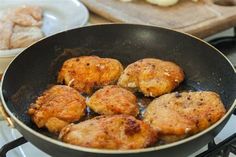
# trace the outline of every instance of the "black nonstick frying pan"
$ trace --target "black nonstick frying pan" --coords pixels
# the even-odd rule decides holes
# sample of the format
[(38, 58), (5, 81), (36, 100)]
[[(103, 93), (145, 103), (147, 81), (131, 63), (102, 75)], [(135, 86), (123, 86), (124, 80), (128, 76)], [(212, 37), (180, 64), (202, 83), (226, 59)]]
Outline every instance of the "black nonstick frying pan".
[[(72, 157), (124, 156), (170, 157), (177, 156), (183, 157), (196, 151), (206, 144), (219, 133), (235, 109), (236, 104), (235, 100), (236, 92), (236, 75), (235, 70), (232, 65), (221, 52), (208, 44), (194, 37), (168, 29), (156, 27), (126, 24), (113, 24), (109, 25), (101, 25), (85, 27), (67, 31), (48, 37), (29, 47), (16, 57), (3, 75), (2, 84), (2, 92), (1, 96), (4, 108), (14, 122), (17, 129), (23, 134), (26, 139), (39, 148), (52, 156), (61, 157), (67, 156)], [(125, 66), (137, 60), (150, 57), (158, 58), (175, 62), (182, 67), (186, 75), (186, 79), (177, 90), (210, 90), (219, 93), (227, 111), (226, 115), (220, 120), (209, 128), (195, 135), (180, 141), (164, 145), (135, 150), (108, 150), (85, 148), (71, 145), (63, 143), (53, 137), (45, 130), (36, 128), (27, 115), (26, 111), (30, 103), (34, 101), (39, 94), (50, 85), (56, 83), (56, 79), (57, 73), (65, 60), (73, 56), (94, 55), (104, 57), (117, 58)]]

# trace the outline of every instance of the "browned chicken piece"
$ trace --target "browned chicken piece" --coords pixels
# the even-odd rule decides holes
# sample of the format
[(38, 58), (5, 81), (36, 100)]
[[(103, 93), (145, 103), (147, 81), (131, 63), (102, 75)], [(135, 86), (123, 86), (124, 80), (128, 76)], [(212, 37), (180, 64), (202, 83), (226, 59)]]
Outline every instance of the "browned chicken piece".
[(151, 58), (147, 58), (145, 59), (139, 60), (131, 64), (125, 69), (118, 82), (118, 85), (122, 87), (130, 89), (134, 91), (138, 91), (142, 92), (145, 96), (149, 96), (154, 97), (170, 92), (180, 84), (184, 79), (184, 75), (183, 71), (179, 66), (174, 63), (157, 59)]
[(120, 76), (123, 70), (122, 64), (117, 60), (109, 58), (102, 58), (95, 56), (81, 56), (83, 57), (72, 58), (64, 62), (64, 63), (59, 73), (58, 78), (58, 82), (63, 84), (63, 83), (76, 89), (80, 92), (83, 93), (90, 94), (93, 92), (94, 88), (100, 87), (111, 84), (115, 84)]
[(62, 128), (69, 124), (69, 123), (78, 121), (84, 114), (86, 106), (85, 99), (84, 97), (79, 94), (76, 90), (70, 87), (62, 85), (55, 85), (49, 89), (44, 92), (41, 96), (37, 98), (36, 102), (31, 105), (28, 110), (28, 113), (31, 117), (33, 122), (40, 128), (46, 127), (51, 132), (55, 133), (59, 133)]
[(13, 29), (13, 23), (10, 21), (0, 21), (0, 50), (4, 50), (9, 49), (10, 45), (10, 39), (12, 35)]
[(60, 132), (59, 138), (63, 141), (75, 145), (86, 147), (106, 149), (119, 149), (123, 150), (144, 148), (149, 146), (153, 144), (157, 141), (157, 135), (155, 131), (148, 125), (141, 121), (134, 118), (134, 117), (127, 115), (114, 115), (112, 116), (101, 116), (82, 122), (78, 124), (73, 124), (69, 125), (62, 129), (61, 134)]
[(92, 95), (87, 103), (88, 106), (94, 111), (100, 114), (110, 115), (119, 114), (125, 114), (135, 116), (137, 116), (139, 112), (136, 96), (131, 92), (125, 89), (114, 85), (109, 85), (111, 86), (105, 86), (104, 88), (97, 91)]
[(42, 38), (43, 36), (43, 34), (40, 28), (36, 27), (27, 27), (15, 26), (13, 30), (14, 33), (12, 35), (10, 41), (10, 48), (19, 48), (26, 47)]
[(176, 141), (183, 138), (201, 131), (207, 128), (220, 119), (224, 115), (226, 111), (222, 102), (219, 95), (213, 92), (204, 91), (202, 92), (192, 92), (174, 93), (166, 94), (155, 99), (148, 106), (144, 115), (144, 122), (151, 125), (159, 134), (161, 139), (166, 142), (171, 142)]
[(23, 26), (41, 26), (42, 24), (42, 16), (43, 12), (41, 8), (38, 6), (23, 6), (18, 8), (10, 9), (8, 10), (6, 16), (3, 18), (10, 20), (16, 24)]

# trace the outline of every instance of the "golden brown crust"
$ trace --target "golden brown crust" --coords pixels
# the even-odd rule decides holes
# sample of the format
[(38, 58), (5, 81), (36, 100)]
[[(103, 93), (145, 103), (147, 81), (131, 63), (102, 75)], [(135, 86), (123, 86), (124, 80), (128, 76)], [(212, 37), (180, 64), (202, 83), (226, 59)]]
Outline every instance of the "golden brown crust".
[(64, 142), (85, 147), (99, 148), (106, 149), (133, 149), (144, 148), (149, 146), (153, 144), (157, 141), (157, 135), (155, 131), (148, 125), (141, 121), (134, 118), (134, 117), (126, 115), (114, 115), (112, 116), (100, 116), (80, 123), (75, 125), (69, 125), (62, 129), (59, 137)]
[(157, 59), (151, 58), (147, 58), (145, 59), (139, 60), (131, 64), (125, 69), (118, 82), (118, 85), (125, 88), (142, 92), (146, 96), (156, 97), (166, 93), (170, 92), (180, 84), (184, 79), (184, 75), (183, 71), (179, 66), (174, 63)]
[(94, 88), (116, 83), (121, 74), (123, 70), (123, 66), (122, 65), (118, 60), (107, 58), (102, 58), (95, 56), (81, 56), (83, 57), (72, 58), (64, 62), (64, 63), (59, 73), (58, 78), (58, 82), (60, 83), (64, 83), (78, 90), (79, 92), (84, 93), (90, 94), (92, 93)]
[(62, 85), (55, 85), (49, 89), (44, 92), (41, 96), (37, 98), (36, 102), (31, 105), (28, 110), (28, 113), (31, 117), (33, 122), (40, 128), (44, 127), (48, 128), (49, 131), (55, 133), (60, 132), (61, 129), (68, 124), (72, 122), (78, 121), (84, 114), (84, 113), (86, 106), (85, 102), (85, 98), (79, 94), (76, 90), (70, 87)]
[(110, 86), (106, 86), (103, 88), (97, 91), (92, 95), (87, 103), (88, 106), (94, 111), (100, 114), (110, 115), (119, 114), (126, 114), (130, 115), (137, 116), (139, 112), (136, 96), (131, 92), (123, 88), (117, 86), (111, 85)]
[(206, 92), (192, 92), (174, 93), (166, 94), (156, 99), (149, 104), (144, 115), (144, 121), (152, 126), (160, 135), (161, 139), (167, 142), (172, 142), (201, 131), (207, 128), (214, 123), (220, 119), (226, 112), (223, 104), (220, 99), (219, 95), (213, 92), (209, 92), (205, 91)]

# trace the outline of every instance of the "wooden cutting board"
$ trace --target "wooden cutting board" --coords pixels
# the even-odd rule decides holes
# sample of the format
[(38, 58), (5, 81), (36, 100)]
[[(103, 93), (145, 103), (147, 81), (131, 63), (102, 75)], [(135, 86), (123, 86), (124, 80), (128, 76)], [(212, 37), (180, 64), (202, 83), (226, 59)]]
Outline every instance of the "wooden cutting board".
[(211, 35), (222, 30), (232, 27), (236, 25), (236, 6), (220, 6), (215, 4), (210, 0), (199, 0), (201, 1), (196, 3), (189, 0), (181, 0), (178, 4), (171, 7), (161, 7), (147, 3), (143, 0), (135, 0), (132, 2), (122, 2), (119, 0), (81, 0), (89, 9), (90, 11), (103, 17), (111, 21), (121, 23), (132, 23), (152, 25), (170, 28), (190, 33), (199, 37), (206, 37)]

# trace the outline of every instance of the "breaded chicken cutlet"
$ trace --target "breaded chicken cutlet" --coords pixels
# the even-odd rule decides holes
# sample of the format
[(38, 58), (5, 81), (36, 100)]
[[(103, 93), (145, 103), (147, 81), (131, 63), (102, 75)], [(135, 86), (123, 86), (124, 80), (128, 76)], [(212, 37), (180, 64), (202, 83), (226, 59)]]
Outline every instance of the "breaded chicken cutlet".
[(72, 88), (67, 86), (61, 85), (55, 85), (49, 89), (44, 92), (41, 96), (37, 98), (36, 102), (31, 105), (28, 110), (28, 114), (30, 115), (33, 122), (40, 128), (46, 127), (50, 132), (55, 133), (59, 133), (61, 129), (67, 125), (72, 122), (78, 121), (84, 114), (86, 106), (85, 99), (84, 97), (79, 94), (79, 92)]
[(101, 58), (97, 56), (81, 56), (83, 57), (79, 57), (68, 59), (70, 60), (65, 61), (59, 73), (58, 78), (58, 82), (63, 84), (63, 83), (72, 87), (79, 91), (81, 93), (91, 94), (93, 92), (94, 88), (106, 86), (105, 85), (115, 84), (123, 71), (123, 67), (122, 65), (118, 60), (109, 58)]
[(125, 114), (135, 116), (137, 116), (139, 112), (138, 104), (137, 103), (137, 99), (135, 95), (131, 92), (125, 89), (118, 86), (112, 85), (108, 85), (110, 86), (105, 86), (105, 87), (97, 91), (92, 95), (87, 103), (87, 104), (93, 111), (98, 113), (101, 114), (109, 115), (120, 114)]
[(174, 63), (168, 61), (164, 61), (159, 59), (150, 58), (146, 58), (146, 59), (139, 60), (127, 66), (120, 78), (119, 77), (118, 85), (122, 87), (130, 89), (134, 91), (138, 91), (142, 92), (145, 96), (149, 96), (154, 97), (170, 92), (180, 84), (184, 79), (184, 75), (183, 71), (179, 66)]
[(112, 116), (99, 116), (94, 118), (77, 124), (73, 124), (69, 125), (62, 129), (61, 134), (60, 132), (59, 138), (63, 141), (75, 145), (86, 147), (106, 149), (122, 149), (120, 150), (133, 149), (144, 148), (153, 144), (157, 141), (157, 135), (155, 131), (148, 125), (141, 121), (134, 118), (134, 117), (126, 115), (114, 115)]
[(171, 142), (176, 141), (188, 136), (199, 132), (207, 128), (216, 122), (224, 115), (226, 111), (222, 102), (219, 95), (213, 92), (203, 91), (193, 92), (174, 93), (166, 94), (155, 99), (148, 106), (144, 115), (144, 121), (152, 127), (159, 133), (160, 139), (166, 142)]

